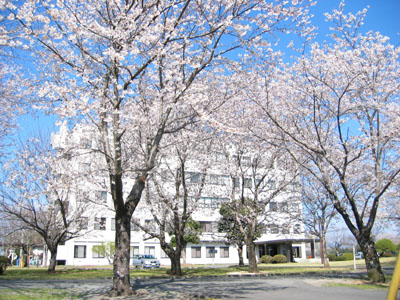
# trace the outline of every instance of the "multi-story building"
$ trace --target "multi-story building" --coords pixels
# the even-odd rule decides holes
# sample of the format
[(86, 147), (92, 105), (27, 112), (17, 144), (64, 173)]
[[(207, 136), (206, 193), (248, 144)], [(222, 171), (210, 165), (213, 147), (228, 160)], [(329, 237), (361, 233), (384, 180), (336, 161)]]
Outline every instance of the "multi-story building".
[[(58, 248), (57, 259), (59, 263), (70, 265), (105, 265), (110, 263), (109, 259), (94, 251), (95, 247), (103, 243), (115, 241), (115, 223), (112, 199), (107, 187), (107, 172), (101, 162), (101, 157), (94, 159), (97, 147), (95, 138), (88, 138), (88, 129), (84, 126), (77, 126), (73, 130), (69, 130), (63, 125), (59, 132), (53, 135), (52, 141), (54, 146), (59, 148), (68, 147), (76, 152), (79, 147), (79, 155), (69, 156), (71, 169), (90, 175), (81, 178), (90, 178), (95, 180), (81, 183), (84, 193), (75, 194), (75, 198), (71, 199), (72, 205), (80, 203), (86, 203), (85, 217), (87, 221), (86, 231), (79, 237), (67, 241)], [(243, 173), (239, 177), (221, 166), (230, 154), (215, 151), (209, 154), (215, 161), (207, 170), (205, 177), (205, 184), (201, 194), (195, 204), (192, 218), (200, 223), (202, 233), (198, 244), (187, 244), (185, 250), (182, 254), (182, 262), (186, 264), (237, 264), (239, 260), (237, 247), (228, 243), (224, 233), (218, 232), (219, 208), (222, 203), (230, 201), (233, 196), (240, 188), (244, 189), (242, 194), (252, 197), (252, 186), (259, 180)], [(261, 236), (255, 241), (257, 258), (267, 254), (272, 256), (276, 254), (284, 254), (289, 261), (297, 261), (314, 256), (314, 241), (306, 236), (302, 219), (302, 206), (300, 196), (296, 190), (296, 185), (294, 181), (290, 189), (269, 200), (260, 219), (263, 225)], [(148, 237), (136, 224), (132, 223), (131, 230), (131, 258), (135, 254), (152, 254), (160, 260), (162, 265), (170, 265), (169, 259), (161, 248), (157, 239)], [(144, 227), (154, 225), (153, 216), (145, 200), (141, 201), (134, 214), (134, 219)], [(187, 183), (193, 185), (198, 184), (203, 173), (195, 163), (188, 163), (185, 171)], [(278, 172), (268, 180), (269, 190), (273, 190), (279, 177)], [(251, 156), (243, 156), (241, 160), (243, 165), (250, 164)], [(247, 263), (246, 250), (244, 247), (244, 262)], [(263, 194), (268, 192), (263, 190), (260, 194), (260, 200)], [(163, 165), (158, 169), (163, 173)], [(130, 179), (126, 177), (125, 182), (129, 183)]]

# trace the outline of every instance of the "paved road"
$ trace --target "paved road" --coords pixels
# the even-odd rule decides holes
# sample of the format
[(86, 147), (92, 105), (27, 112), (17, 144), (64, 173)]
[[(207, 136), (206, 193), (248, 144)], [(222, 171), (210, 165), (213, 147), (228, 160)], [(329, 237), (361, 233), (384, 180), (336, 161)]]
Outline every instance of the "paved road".
[(275, 276), (277, 277), (237, 278), (189, 279), (183, 280), (138, 280), (134, 283), (136, 287), (159, 291), (164, 290), (174, 291), (175, 290), (188, 292), (192, 294), (204, 294), (210, 297), (221, 299), (230, 299), (275, 300), (279, 299), (308, 300), (316, 299), (333, 300), (345, 299), (354, 300), (369, 300), (386, 299), (387, 290), (365, 290), (349, 287), (325, 286), (319, 278), (291, 277), (287, 277)]
[[(310, 300), (314, 299), (335, 300), (349, 299), (350, 300), (368, 300), (385, 299), (387, 292), (386, 290), (366, 290), (350, 287), (326, 286), (326, 281), (333, 281), (334, 278), (309, 277), (293, 276), (273, 276), (269, 277), (231, 277), (175, 279), (143, 279), (133, 280), (134, 289), (145, 289), (149, 291), (168, 291), (172, 292), (177, 291), (184, 292), (193, 295), (204, 295), (220, 299), (236, 299), (267, 300), (283, 299)], [(2, 288), (45, 288), (72, 289), (82, 295), (82, 299), (89, 299), (97, 295), (106, 293), (111, 286), (111, 280), (53, 280), (35, 281), (31, 280), (9, 281), (0, 279), (0, 293)], [(397, 299), (400, 299), (400, 294)]]

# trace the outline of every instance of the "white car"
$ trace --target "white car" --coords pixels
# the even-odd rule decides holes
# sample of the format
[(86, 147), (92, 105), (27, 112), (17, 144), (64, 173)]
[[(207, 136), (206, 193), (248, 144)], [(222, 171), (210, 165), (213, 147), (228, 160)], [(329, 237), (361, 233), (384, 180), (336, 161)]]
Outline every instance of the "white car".
[(137, 268), (141, 267), (142, 268), (159, 268), (160, 266), (160, 261), (153, 256), (154, 255), (147, 254), (143, 254), (145, 255), (134, 255), (133, 260), (133, 265)]
[(363, 253), (361, 252), (357, 252), (355, 255), (355, 259), (363, 259)]

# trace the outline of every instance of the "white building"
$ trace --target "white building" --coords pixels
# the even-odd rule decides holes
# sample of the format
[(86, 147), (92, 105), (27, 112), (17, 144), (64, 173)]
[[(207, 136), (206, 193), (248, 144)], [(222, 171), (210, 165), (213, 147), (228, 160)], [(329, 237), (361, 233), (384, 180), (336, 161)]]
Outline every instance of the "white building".
[[(85, 213), (87, 220), (87, 231), (77, 238), (67, 241), (58, 248), (57, 260), (59, 264), (74, 265), (105, 265), (110, 263), (107, 257), (102, 257), (94, 251), (93, 247), (109, 242), (113, 242), (115, 238), (115, 227), (113, 206), (111, 196), (107, 189), (107, 173), (101, 162), (101, 158), (94, 160), (87, 157), (93, 157), (93, 152), (97, 147), (94, 138), (90, 138), (81, 132), (88, 131), (83, 127), (76, 127), (71, 133), (64, 124), (58, 134), (53, 134), (53, 146), (62, 148), (68, 145), (77, 150), (77, 144), (81, 148), (79, 156), (70, 157), (72, 170), (89, 172), (98, 184), (82, 182), (88, 199), (75, 199), (82, 196), (77, 196), (71, 202), (87, 201), (87, 209)], [(188, 244), (182, 256), (182, 264), (237, 264), (239, 260), (236, 246), (228, 244), (223, 233), (218, 233), (217, 226), (220, 203), (230, 201), (230, 192), (234, 184), (243, 183), (246, 189), (245, 193), (250, 195), (251, 181), (246, 178), (240, 179), (232, 178), (232, 174), (227, 174), (221, 166), (223, 155), (218, 152), (213, 152), (216, 162), (207, 172), (205, 187), (197, 204), (197, 208), (192, 217), (200, 223), (203, 232), (199, 244)], [(267, 254), (272, 256), (276, 254), (282, 254), (286, 256), (288, 261), (298, 261), (313, 257), (315, 246), (312, 239), (306, 237), (302, 221), (302, 206), (298, 193), (293, 190), (277, 197), (267, 205), (263, 222), (264, 226), (261, 237), (255, 241), (257, 258)], [(161, 265), (170, 265), (169, 259), (162, 250), (157, 239), (146, 239), (146, 234), (132, 223), (131, 242), (131, 258), (135, 254), (152, 254), (161, 261)], [(153, 218), (144, 200), (141, 201), (134, 214), (134, 218), (139, 220), (142, 225), (153, 223)], [(195, 184), (200, 174), (195, 165), (189, 165), (187, 172), (189, 182)], [(244, 248), (244, 262), (247, 263), (246, 249)], [(95, 199), (97, 203), (91, 203), (89, 199)], [(125, 182), (130, 182), (128, 177)]]

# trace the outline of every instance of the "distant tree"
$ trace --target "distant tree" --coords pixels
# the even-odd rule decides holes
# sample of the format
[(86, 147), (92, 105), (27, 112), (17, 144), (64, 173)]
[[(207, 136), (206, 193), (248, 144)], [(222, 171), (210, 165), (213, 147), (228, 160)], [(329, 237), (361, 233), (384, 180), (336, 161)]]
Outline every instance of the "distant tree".
[[(218, 222), (218, 231), (224, 233), (225, 233), (225, 238), (230, 244), (238, 246), (237, 247), (239, 259), (239, 266), (244, 266), (243, 253), (243, 247), (245, 244), (245, 237), (240, 229), (244, 227), (246, 234), (249, 229), (248, 224), (243, 221), (242, 220), (242, 224), (239, 225), (234, 213), (231, 207), (232, 203), (223, 203), (220, 208), (219, 212), (221, 216)], [(258, 227), (255, 234), (253, 235), (254, 241), (261, 236), (262, 224), (258, 224)]]
[(97, 254), (108, 259), (109, 264), (112, 264), (114, 253), (115, 255), (115, 243), (113, 242), (109, 242), (105, 243), (103, 242), (99, 245), (97, 245), (93, 246), (92, 251)]
[(374, 245), (372, 234), (379, 206), (387, 200), (400, 175), (399, 127), (400, 67), (399, 58), (400, 48), (390, 44), (389, 39), (376, 32), (361, 33), (360, 28), (367, 10), (354, 14), (345, 14), (343, 1), (340, 8), (325, 16), (333, 23), (331, 41), (320, 45), (316, 43), (311, 46), (310, 53), (299, 58), (293, 65), (280, 68), (270, 72), (265, 72), (247, 87), (260, 115), (254, 119), (260, 120), (257, 133), (261, 136), (268, 132), (264, 125), (273, 123), (290, 154), (324, 187), (335, 208), (350, 231), (356, 239), (364, 255), (369, 278), (375, 282), (384, 282), (385, 278)]
[[(58, 244), (83, 234), (87, 225), (87, 220), (83, 216), (85, 209), (85, 203), (72, 200), (83, 196), (79, 192), (78, 183), (71, 169), (67, 167), (69, 161), (62, 156), (64, 155), (51, 148), (48, 138), (40, 138), (34, 138), (21, 145), (15, 155), (15, 159), (8, 162), (7, 168), (8, 172), (6, 181), (1, 183), (0, 196), (0, 207), (7, 219), (17, 222), (23, 228), (33, 230), (42, 237), (46, 244), (51, 255), (48, 271), (55, 272), (57, 251)], [(69, 169), (68, 174), (62, 172)]]
[[(192, 128), (192, 131), (182, 131), (170, 137), (171, 146), (168, 152), (164, 149), (164, 154), (161, 158), (160, 164), (149, 178), (145, 191), (145, 201), (153, 220), (144, 225), (139, 218), (133, 218), (132, 222), (145, 232), (148, 237), (158, 239), (161, 247), (171, 261), (171, 274), (181, 276), (182, 274), (180, 258), (182, 253), (188, 243), (198, 243), (201, 232), (200, 225), (197, 221), (193, 220), (193, 215), (199, 207), (199, 201), (204, 188), (208, 162), (209, 153), (212, 141), (206, 132), (199, 132), (200, 128)], [(197, 172), (192, 172), (194, 167)]]
[[(221, 146), (219, 150), (224, 158), (218, 163), (220, 167), (228, 175), (227, 179), (231, 182), (222, 184), (220, 189), (224, 190), (230, 194), (230, 200), (225, 207), (229, 207), (229, 213), (235, 220), (233, 233), (240, 232), (247, 249), (250, 272), (258, 272), (254, 241), (259, 237), (262, 225), (268, 224), (290, 230), (290, 225), (298, 216), (298, 210), (292, 208), (297, 204), (291, 203), (290, 198), (296, 193), (293, 188), (298, 174), (290, 162), (290, 158), (286, 156), (282, 148), (245, 136), (229, 135), (225, 138), (231, 142)], [(268, 208), (271, 202), (281, 200), (279, 216), (284, 216), (274, 218), (275, 212)], [(251, 122), (249, 118), (245, 122)]]
[(326, 235), (330, 225), (337, 213), (337, 212), (331, 204), (331, 200), (323, 187), (311, 177), (304, 177), (302, 179), (302, 194), (304, 213), (304, 217), (303, 222), (310, 233), (316, 236), (320, 239), (320, 250), (321, 262), (325, 267), (329, 267), (329, 261), (327, 255)]
[(395, 252), (396, 250), (396, 246), (390, 239), (384, 238), (379, 240), (375, 243), (375, 246), (377, 252), (378, 252), (381, 257), (385, 252)]

